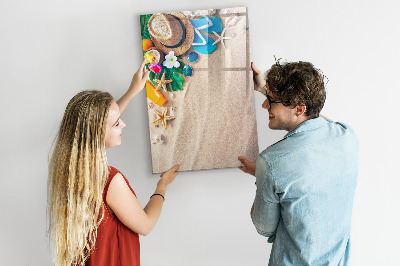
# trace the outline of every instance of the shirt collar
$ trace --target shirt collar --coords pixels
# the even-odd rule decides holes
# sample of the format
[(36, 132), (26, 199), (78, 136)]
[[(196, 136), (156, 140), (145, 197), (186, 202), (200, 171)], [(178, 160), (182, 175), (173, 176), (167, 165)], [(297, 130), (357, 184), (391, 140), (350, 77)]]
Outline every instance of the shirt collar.
[(328, 124), (328, 121), (321, 117), (316, 117), (318, 118), (309, 119), (305, 121), (300, 124), (295, 128), (287, 133), (284, 137), (285, 138), (289, 137), (297, 133), (316, 129), (325, 125)]

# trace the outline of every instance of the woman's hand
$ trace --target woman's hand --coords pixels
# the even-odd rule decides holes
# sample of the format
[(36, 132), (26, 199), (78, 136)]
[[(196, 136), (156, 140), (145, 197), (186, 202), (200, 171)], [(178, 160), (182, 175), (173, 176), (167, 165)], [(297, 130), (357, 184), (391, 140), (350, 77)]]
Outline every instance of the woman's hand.
[(158, 183), (158, 186), (166, 187), (174, 180), (178, 173), (177, 170), (179, 169), (180, 165), (178, 164), (176, 165), (167, 171), (162, 174), (161, 174), (160, 178), (161, 177)]
[(153, 193), (163, 195), (163, 197), (157, 196), (151, 197), (148, 203), (144, 209), (141, 206), (137, 198), (132, 192), (125, 179), (119, 172), (112, 180), (109, 187), (106, 200), (109, 206), (116, 215), (120, 221), (130, 229), (135, 232), (142, 235), (146, 235), (151, 232), (161, 213), (165, 194), (167, 186), (173, 181), (178, 173), (177, 171), (181, 165), (177, 164), (169, 170), (162, 174), (157, 186), (157, 190)]
[(144, 67), (146, 62), (144, 59), (139, 68), (133, 77), (129, 88), (127, 91), (117, 102), (118, 105), (120, 110), (120, 114), (122, 115), (131, 101), (135, 95), (142, 91), (149, 76), (149, 71), (147, 71), (143, 74)]
[(261, 72), (255, 66), (253, 62), (251, 62), (251, 67), (253, 71), (253, 78), (254, 86), (254, 90), (258, 91), (266, 95), (266, 91), (265, 86), (266, 83), (262, 76)]
[(128, 90), (130, 90), (135, 94), (139, 93), (144, 88), (146, 81), (147, 80), (148, 80), (149, 75), (149, 71), (148, 70), (143, 73), (146, 61), (144, 58), (139, 68), (135, 74), (133, 76), (130, 86)]

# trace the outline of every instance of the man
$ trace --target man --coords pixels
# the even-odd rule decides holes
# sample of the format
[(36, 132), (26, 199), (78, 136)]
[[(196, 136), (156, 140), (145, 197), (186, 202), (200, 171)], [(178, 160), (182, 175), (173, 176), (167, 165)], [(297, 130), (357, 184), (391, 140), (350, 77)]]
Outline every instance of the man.
[(273, 244), (268, 265), (348, 265), (350, 252), (350, 232), (352, 208), (358, 173), (358, 142), (355, 133), (348, 125), (331, 121), (319, 116), (325, 101), (326, 95), (322, 74), (310, 63), (300, 62), (281, 64), (277, 61), (267, 73), (265, 83), (259, 70), (252, 65), (255, 89), (265, 94), (267, 98), (262, 105), (269, 112), (269, 128), (288, 131), (283, 139), (265, 149), (257, 158), (257, 162), (250, 162), (242, 156), (238, 158), (245, 166), (239, 167), (242, 171), (256, 176), (256, 194), (251, 213), (252, 220), (259, 234), (268, 237), (268, 241)]

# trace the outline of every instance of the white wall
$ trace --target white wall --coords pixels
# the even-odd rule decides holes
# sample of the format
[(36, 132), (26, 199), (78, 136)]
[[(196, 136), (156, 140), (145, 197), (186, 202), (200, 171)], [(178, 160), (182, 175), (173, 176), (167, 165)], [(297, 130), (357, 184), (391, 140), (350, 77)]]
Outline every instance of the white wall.
[[(141, 50), (139, 14), (171, 11), (229, 7), (247, 5), (249, 10), (250, 35), (252, 59), (259, 68), (265, 70), (274, 62), (274, 55), (292, 61), (296, 60), (311, 61), (329, 77), (327, 102), (322, 113), (332, 119), (348, 123), (357, 131), (360, 143), (360, 172), (354, 207), (352, 232), (354, 265), (398, 265), (399, 211), (399, 139), (394, 129), (398, 128), (399, 98), (399, 5), (397, 1), (299, 1), (261, 1), (211, 0), (195, 1), (132, 1), (122, 0), (70, 1), (40, 0), (35, 1), (1, 0), (0, 5), (0, 85), (1, 93), (0, 212), (0, 265), (51, 265), (51, 259), (46, 237), (46, 189), (48, 152), (67, 102), (78, 90), (94, 88), (108, 90), (117, 98), (123, 94), (140, 62)], [(255, 193), (254, 179), (234, 168), (180, 173), (168, 192), (161, 219), (149, 236), (141, 237), (142, 265), (194, 266), (247, 265), (266, 265), (271, 246), (254, 229), (248, 213)], [(135, 98), (123, 117), (128, 126), (124, 131), (123, 145), (108, 151), (109, 161), (127, 176), (143, 206), (153, 192), (159, 175), (151, 175), (150, 155), (145, 95), (142, 93)], [(260, 107), (264, 97), (257, 95), (256, 99), (260, 149), (263, 149), (283, 136), (285, 132), (272, 132), (267, 127), (267, 113)]]

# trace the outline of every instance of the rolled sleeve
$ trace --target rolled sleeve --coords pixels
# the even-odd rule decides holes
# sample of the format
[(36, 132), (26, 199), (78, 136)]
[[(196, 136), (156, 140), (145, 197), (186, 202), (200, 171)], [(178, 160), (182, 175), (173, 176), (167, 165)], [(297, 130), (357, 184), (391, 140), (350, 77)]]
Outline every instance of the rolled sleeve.
[(251, 216), (253, 223), (255, 226), (258, 233), (266, 237), (269, 237), (268, 242), (273, 242), (275, 237), (275, 233), (277, 228), (280, 217), (280, 211), (279, 198), (276, 194), (275, 190), (275, 186), (271, 178), (271, 172), (268, 163), (265, 158), (259, 155), (256, 162), (256, 178), (257, 190), (254, 202), (254, 210)]

